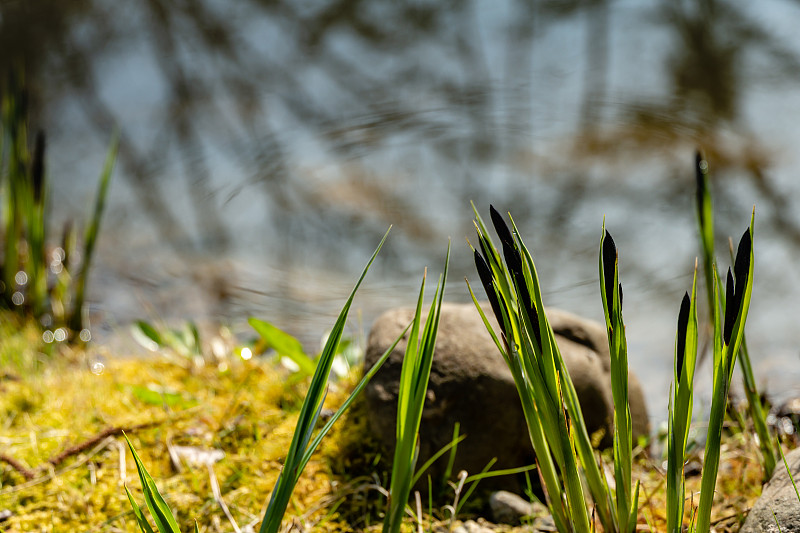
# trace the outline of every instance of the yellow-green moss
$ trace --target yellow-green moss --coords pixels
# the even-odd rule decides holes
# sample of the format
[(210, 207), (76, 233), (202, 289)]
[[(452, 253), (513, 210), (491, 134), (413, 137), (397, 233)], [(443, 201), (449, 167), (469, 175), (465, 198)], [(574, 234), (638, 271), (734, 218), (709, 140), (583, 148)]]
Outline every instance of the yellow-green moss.
[[(187, 468), (178, 474), (170, 464), (168, 445), (184, 445), (223, 450), (226, 456), (213, 467), (223, 498), (240, 527), (259, 524), (292, 436), (305, 385), (290, 382), (270, 361), (230, 359), (224, 371), (214, 365), (200, 367), (169, 362), (163, 357), (119, 359), (106, 355), (102, 373), (93, 372), (77, 352), (66, 358), (53, 358), (37, 370), (20, 372), (18, 366), (0, 373), (0, 423), (0, 451), (36, 474), (30, 481), (5, 461), (0, 461), (0, 508), (12, 511), (12, 516), (0, 525), (4, 531), (137, 531), (123, 486), (125, 482), (140, 502), (144, 500), (132, 458), (117, 434), (53, 466), (46, 463), (49, 458), (111, 427), (131, 427), (130, 439), (176, 515), (182, 531), (191, 531), (196, 519), (202, 531), (233, 530), (213, 497), (209, 473), (205, 468)], [(356, 403), (350, 413), (340, 420), (308, 466), (296, 489), (286, 517), (316, 531), (379, 530), (385, 500), (379, 488), (388, 486), (388, 462), (367, 430), (365, 405)], [(725, 519), (716, 526), (719, 531), (736, 530), (738, 512), (749, 507), (760, 492), (757, 449), (752, 439), (740, 434), (726, 437), (713, 519)], [(639, 459), (634, 468), (635, 477), (642, 480), (640, 515), (657, 531), (665, 529), (664, 477), (652, 459)], [(352, 381), (332, 386), (325, 406), (337, 408), (354, 385)], [(19, 347), (34, 351), (30, 332), (21, 328)], [(430, 523), (447, 523), (442, 508), (436, 509)], [(154, 391), (163, 391), (170, 402), (151, 403)], [(699, 477), (687, 480), (687, 491), (699, 491)]]
[[(54, 362), (40, 373), (0, 382), (0, 449), (37, 474), (31, 482), (4, 462), (0, 468), (0, 508), (12, 510), (13, 516), (2, 524), (6, 531), (46, 531), (117, 530), (136, 531), (122, 485), (125, 481), (136, 495), (141, 493), (132, 458), (126, 454), (124, 471), (120, 471), (120, 435), (113, 436), (108, 446), (99, 445), (65, 460), (57, 466), (43, 466), (50, 457), (111, 427), (134, 427), (151, 422), (154, 426), (131, 431), (130, 438), (175, 511), (180, 524), (188, 531), (195, 518), (207, 525), (222, 515), (212, 496), (208, 471), (202, 468), (176, 473), (171, 467), (167, 449), (168, 443), (222, 449), (226, 457), (213, 467), (226, 503), (241, 526), (259, 519), (291, 439), (297, 412), (284, 410), (283, 405), (296, 406), (303, 392), (301, 387), (284, 387), (285, 377), (270, 364), (253, 361), (232, 361), (223, 373), (215, 367), (184, 367), (155, 358), (119, 360), (109, 359), (99, 376), (81, 365)], [(295, 507), (303, 510), (330, 492), (331, 476), (322, 452), (319, 460), (313, 461), (297, 491)], [(171, 407), (147, 403), (137, 391), (144, 389), (175, 391), (183, 401)], [(329, 402), (341, 401), (341, 394), (332, 393)]]

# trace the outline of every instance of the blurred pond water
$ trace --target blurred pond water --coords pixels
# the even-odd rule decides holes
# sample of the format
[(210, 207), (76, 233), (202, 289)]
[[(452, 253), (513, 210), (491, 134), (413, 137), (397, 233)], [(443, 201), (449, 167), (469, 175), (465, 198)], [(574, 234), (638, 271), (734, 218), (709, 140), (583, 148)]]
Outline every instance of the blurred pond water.
[(476, 279), (465, 237), (473, 238), (471, 200), (485, 217), (490, 203), (513, 214), (537, 261), (547, 303), (598, 319), (602, 312), (597, 281), (597, 250), (603, 216), (619, 247), (631, 365), (644, 382), (655, 421), (665, 418), (676, 317), (697, 253), (694, 207), (693, 153), (700, 146), (708, 154), (713, 176), (720, 252), (728, 235), (741, 235), (756, 205), (756, 282), (747, 332), (759, 382), (778, 398), (799, 393), (798, 315), (800, 234), (797, 144), (800, 140), (800, 4), (773, 0), (750, 4), (730, 1), (480, 0), (458, 2), (333, 0), (322, 2), (271, 0), (119, 3), (103, 0), (0, 2), (0, 66), (25, 61), (36, 125), (48, 131), (55, 225), (86, 212), (111, 132), (117, 126), (123, 141), (92, 280), (91, 303), (96, 338), (124, 336), (135, 318), (234, 323), (241, 332), (250, 314), (273, 322), (315, 348), (383, 232), (394, 223), (392, 234), (358, 299), (354, 330), (366, 331), (376, 314), (394, 305), (411, 305), (424, 265), (438, 276), (449, 236), (454, 248), (447, 299), (468, 301), (464, 278)]

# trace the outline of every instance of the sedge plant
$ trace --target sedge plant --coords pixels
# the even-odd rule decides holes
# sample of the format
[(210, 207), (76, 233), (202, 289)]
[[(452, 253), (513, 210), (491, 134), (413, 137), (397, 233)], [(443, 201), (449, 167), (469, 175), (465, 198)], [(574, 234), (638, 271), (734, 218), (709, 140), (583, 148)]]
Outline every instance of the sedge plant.
[(490, 211), (493, 224), (502, 244), (503, 255), (496, 248), (479, 214), (475, 211), (476, 222), (480, 251), (473, 248), (474, 258), (480, 279), (500, 328), (499, 335), (492, 327), (471, 288), (470, 293), (486, 327), (509, 367), (519, 394), (530, 437), (537, 459), (538, 470), (556, 528), (562, 532), (587, 532), (591, 530), (590, 514), (580, 474), (584, 477), (598, 515), (605, 531), (620, 531), (616, 510), (612, 504), (610, 492), (597, 460), (584, 422), (577, 395), (544, 311), (541, 289), (532, 256), (522, 240), (512, 218), (510, 230), (500, 213), (491, 206)]
[(614, 408), (614, 428), (613, 451), (616, 490), (615, 495), (618, 530), (627, 533), (631, 533), (636, 529), (638, 506), (639, 482), (631, 494), (632, 443), (632, 423), (628, 395), (628, 374), (627, 345), (622, 310), (623, 293), (618, 271), (618, 253), (613, 239), (604, 226), (600, 246), (599, 273), (602, 299), (609, 346), (612, 393)]
[(707, 434), (701, 482), (701, 490), (696, 519), (695, 530), (704, 533), (710, 531), (710, 515), (719, 464), (722, 430), (729, 389), (737, 353), (741, 345), (744, 334), (744, 328), (751, 298), (753, 281), (753, 212), (750, 225), (739, 241), (734, 263), (733, 270), (728, 269), (724, 288), (719, 277), (714, 273), (713, 287), (715, 301), (722, 301), (720, 291), (725, 290), (724, 308), (721, 313), (720, 307), (715, 305), (713, 309), (713, 394)]
[(396, 428), (396, 441), (391, 476), (389, 495), (383, 528), (383, 533), (399, 533), (408, 500), (415, 477), (415, 471), (419, 448), (419, 430), (432, 364), (449, 262), (450, 250), (449, 245), (443, 271), (439, 280), (427, 318), (422, 326), (422, 309), (425, 284), (425, 275), (423, 278), (416, 306), (415, 316), (411, 325), (402, 366), (399, 386)]
[[(708, 163), (698, 151), (695, 162), (696, 172), (696, 200), (697, 216), (709, 313), (713, 319), (714, 309), (725, 306), (725, 299), (722, 293), (714, 290), (715, 278), (718, 274), (715, 264), (713, 211), (712, 196), (710, 191)], [(758, 440), (764, 482), (770, 478), (775, 468), (778, 457), (777, 445), (775, 439), (770, 433), (766, 418), (766, 413), (755, 380), (746, 340), (744, 336), (738, 354), (744, 391), (747, 399), (749, 412)]]
[(698, 331), (696, 297), (697, 263), (694, 272), (691, 297), (687, 291), (682, 300), (678, 318), (675, 346), (672, 390), (669, 402), (667, 456), (667, 504), (667, 533), (681, 533), (685, 498), (685, 484), (684, 467), (687, 442), (692, 417), (693, 401), (693, 382), (697, 357)]

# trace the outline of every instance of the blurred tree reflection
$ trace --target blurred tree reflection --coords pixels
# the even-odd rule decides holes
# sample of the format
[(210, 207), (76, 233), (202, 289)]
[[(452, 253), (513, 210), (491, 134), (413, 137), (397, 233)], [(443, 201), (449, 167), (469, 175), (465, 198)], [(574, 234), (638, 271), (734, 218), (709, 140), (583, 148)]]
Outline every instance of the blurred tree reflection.
[[(278, 224), (324, 243), (343, 227), (360, 227), (369, 240), (399, 213), (412, 222), (403, 228), (410, 238), (425, 243), (436, 231), (425, 202), (411, 201), (396, 182), (374, 178), (374, 154), (428, 163), (430, 179), (453, 192), (459, 206), (480, 196), (493, 186), (486, 176), (498, 160), (521, 176), (531, 173), (529, 166), (511, 164), (528, 151), (537, 125), (533, 110), (534, 52), (541, 36), (559, 24), (574, 23), (582, 28), (583, 88), (576, 127), (576, 156), (614, 157), (620, 150), (665, 149), (672, 143), (703, 143), (726, 165), (738, 166), (755, 178), (768, 200), (781, 197), (765, 175), (764, 161), (755, 151), (745, 158), (717, 143), (716, 129), (736, 125), (749, 71), (748, 55), (759, 54), (758, 68), (795, 79), (800, 71), (799, 57), (733, 1), (662, 1), (646, 12), (650, 23), (669, 34), (672, 49), (658, 60), (668, 74), (667, 98), (640, 101), (630, 95), (613, 106), (608, 72), (617, 5), (610, 0), (511, 0), (501, 4), (473, 1), (330, 0), (326, 2), (243, 0), (234, 4), (214, 0), (121, 2), (101, 0), (1, 0), (0, 13), (0, 69), (24, 60), (36, 109), (47, 122), (65, 102), (77, 103), (102, 139), (119, 121), (124, 175), (166, 240), (207, 250), (226, 250), (232, 239), (220, 208), (240, 192), (261, 189), (268, 226)], [(147, 137), (134, 135), (103, 96), (103, 66), (128, 54), (141, 54), (154, 68), (163, 91)], [(298, 177), (291, 150), (299, 138), (307, 135), (338, 159), (343, 178), (330, 190), (311, 186)], [(179, 160), (197, 225), (188, 223), (163, 194), (164, 166)], [(569, 219), (571, 209), (592, 196), (579, 169), (561, 179), (562, 201), (552, 214), (555, 225)], [(210, 165), (219, 150), (247, 176), (225, 198), (219, 198)], [(507, 201), (530, 207), (537, 201), (510, 188)], [(460, 176), (461, 183), (441, 185), (439, 175)], [(776, 224), (800, 235), (794, 220)], [(337, 205), (325, 205), (336, 193), (341, 198)]]

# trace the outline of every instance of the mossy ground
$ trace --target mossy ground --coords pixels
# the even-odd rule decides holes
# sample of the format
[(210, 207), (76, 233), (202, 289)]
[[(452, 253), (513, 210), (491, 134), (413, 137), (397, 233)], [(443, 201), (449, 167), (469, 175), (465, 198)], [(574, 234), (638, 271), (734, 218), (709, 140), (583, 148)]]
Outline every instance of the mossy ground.
[[(1, 531), (138, 531), (123, 487), (125, 483), (141, 502), (141, 489), (132, 458), (118, 429), (123, 427), (176, 515), (182, 531), (191, 531), (197, 519), (201, 531), (233, 531), (233, 527), (214, 498), (212, 474), (207, 467), (185, 468), (178, 473), (170, 462), (168, 447), (178, 445), (221, 450), (226, 456), (212, 467), (223, 500), (240, 527), (258, 526), (289, 445), (306, 384), (302, 381), (287, 380), (287, 374), (268, 360), (231, 358), (222, 365), (177, 363), (161, 356), (123, 359), (106, 355), (103, 369), (88, 363), (92, 355), (79, 351), (41, 355), (36, 330), (17, 323), (0, 348), (0, 436), (0, 454), (18, 462), (22, 469), (0, 459), (0, 510), (11, 510), (11, 517), (0, 523)], [(296, 490), (286, 516), (300, 531), (379, 530), (384, 499), (381, 491), (388, 486), (388, 464), (367, 432), (363, 404), (358, 404), (337, 424), (307, 468)], [(736, 531), (746, 511), (760, 493), (760, 469), (755, 441), (747, 432), (729, 431), (724, 445), (713, 518), (718, 531)], [(639, 457), (633, 475), (642, 481), (640, 501), (641, 530), (664, 531), (665, 483), (658, 459)], [(325, 406), (336, 409), (355, 383), (346, 381), (331, 388)], [(437, 530), (447, 526), (447, 511), (437, 501), (433, 517), (426, 517), (426, 529)], [(111, 434), (76, 452), (74, 447), (106, 432)], [(687, 491), (698, 492), (700, 480), (698, 476), (687, 479)], [(47, 462), (72, 447), (74, 452), (53, 464)], [(692, 501), (686, 503), (689, 516)], [(40, 360), (39, 364), (19, 363)]]

